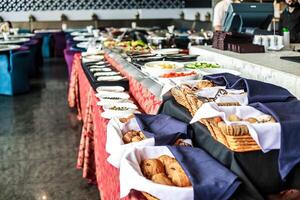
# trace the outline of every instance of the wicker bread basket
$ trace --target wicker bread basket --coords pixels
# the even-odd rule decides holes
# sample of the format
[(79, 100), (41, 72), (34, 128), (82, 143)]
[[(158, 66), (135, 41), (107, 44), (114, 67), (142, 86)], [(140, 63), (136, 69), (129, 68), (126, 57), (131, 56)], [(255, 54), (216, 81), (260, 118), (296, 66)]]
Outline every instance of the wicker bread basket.
[[(188, 109), (192, 116), (194, 116), (197, 111), (203, 104), (207, 102), (203, 101), (196, 96), (193, 92), (188, 90), (189, 89), (177, 88), (172, 88), (171, 91), (172, 96), (175, 98), (176, 102)], [(241, 105), (237, 102), (228, 102), (224, 103), (216, 103), (220, 106), (239, 106)]]
[(142, 192), (142, 193), (147, 200), (159, 200), (159, 199), (145, 192)]
[(224, 145), (231, 150), (237, 152), (243, 152), (261, 150), (261, 149), (251, 136), (247, 127), (248, 126), (242, 125), (227, 125), (223, 122), (217, 122), (213, 119), (211, 118), (209, 119), (202, 119), (201, 122), (206, 125), (210, 132), (213, 137), (218, 141)]

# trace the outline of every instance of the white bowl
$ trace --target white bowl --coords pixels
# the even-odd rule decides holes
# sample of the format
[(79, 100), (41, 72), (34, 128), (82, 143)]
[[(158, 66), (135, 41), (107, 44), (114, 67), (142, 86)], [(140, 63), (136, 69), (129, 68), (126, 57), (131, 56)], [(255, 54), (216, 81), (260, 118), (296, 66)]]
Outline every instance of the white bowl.
[[(143, 71), (148, 73), (153, 76), (157, 76), (157, 77), (162, 75), (168, 73), (179, 71), (183, 69), (184, 65), (181, 63), (169, 61), (156, 61), (152, 62), (149, 62), (144, 65), (142, 69)], [(162, 64), (169, 64), (174, 65), (174, 68), (166, 69), (165, 69), (160, 66)]]
[(183, 83), (181, 82), (189, 81), (193, 80), (198, 79), (199, 75), (196, 71), (196, 74), (191, 74), (193, 75), (179, 77), (169, 78), (163, 78), (161, 77), (158, 79), (165, 83), (169, 82), (169, 80), (170, 80), (175, 83), (178, 84)]

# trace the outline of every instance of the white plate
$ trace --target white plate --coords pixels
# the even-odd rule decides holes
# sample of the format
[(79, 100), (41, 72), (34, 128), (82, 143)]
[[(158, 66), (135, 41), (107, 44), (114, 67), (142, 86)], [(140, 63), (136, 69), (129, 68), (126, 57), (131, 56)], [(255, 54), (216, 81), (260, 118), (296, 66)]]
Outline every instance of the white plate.
[(92, 36), (93, 34), (86, 32), (73, 32), (72, 31), (71, 36)]
[(93, 65), (89, 66), (89, 68), (106, 68), (108, 66), (104, 65)]
[(114, 92), (122, 92), (126, 89), (124, 87), (120, 86), (99, 86), (101, 87), (97, 87), (96, 90), (98, 93), (103, 91)]
[[(145, 64), (142, 68), (142, 72), (143, 71), (147, 73), (148, 73), (153, 76), (157, 76), (157, 77), (164, 74), (173, 72), (178, 71), (183, 69), (184, 65), (181, 63), (169, 61), (155, 61), (153, 62), (149, 62)], [(162, 64), (170, 64), (176, 66), (173, 68), (169, 69), (165, 69), (160, 66)]]
[(234, 75), (239, 76), (241, 75), (241, 73), (235, 70), (223, 68), (202, 68), (204, 69), (200, 69), (196, 71), (200, 73), (199, 74), (203, 76), (212, 74), (225, 73), (230, 73)]
[(118, 81), (126, 78), (122, 77), (123, 76), (107, 76), (105, 77), (99, 77), (98, 76), (97, 81)]
[(104, 58), (104, 56), (98, 55), (93, 55), (91, 56), (83, 57), (82, 60), (84, 63), (97, 62), (102, 61)]
[(103, 106), (114, 105), (116, 103), (132, 103), (134, 102), (128, 99), (122, 99), (114, 100), (104, 99), (106, 100), (102, 100), (98, 102), (97, 103), (98, 106)]
[(92, 72), (110, 72), (113, 70), (110, 68), (93, 68), (89, 70)]
[(115, 110), (111, 110), (111, 108), (115, 106), (116, 107), (125, 107), (129, 109), (130, 110), (136, 110), (138, 108), (135, 104), (126, 102), (118, 102), (120, 103), (116, 103), (103, 106), (103, 108), (105, 111), (120, 112), (125, 112), (123, 111)]
[(110, 64), (106, 61), (102, 61), (95, 63), (95, 65), (101, 65)]
[(165, 55), (178, 54), (180, 50), (181, 49), (173, 48), (169, 48), (165, 49), (160, 49), (152, 51), (151, 53), (163, 55)]
[(134, 113), (137, 113), (137, 111), (135, 111), (124, 113), (126, 112), (122, 113), (118, 113), (107, 111), (101, 113), (101, 117), (105, 118), (106, 119), (119, 118), (123, 118), (128, 117)]
[(79, 49), (80, 48), (87, 49), (89, 44), (88, 42), (81, 42), (76, 45)]
[(118, 75), (121, 73), (119, 72), (112, 71), (110, 72), (96, 72), (94, 75), (94, 77), (99, 76), (111, 76)]
[(99, 91), (96, 95), (96, 97), (100, 98), (101, 101), (101, 98), (106, 97), (118, 97), (124, 99), (128, 99), (130, 98), (129, 94), (128, 94), (124, 92), (117, 92), (103, 91)]

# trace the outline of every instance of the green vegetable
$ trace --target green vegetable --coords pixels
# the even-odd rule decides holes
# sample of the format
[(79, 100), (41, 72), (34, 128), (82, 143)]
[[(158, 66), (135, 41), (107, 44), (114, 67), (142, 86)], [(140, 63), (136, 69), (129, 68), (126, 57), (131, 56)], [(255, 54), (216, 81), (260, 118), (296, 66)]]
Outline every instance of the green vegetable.
[(219, 68), (221, 67), (217, 64), (214, 64), (202, 62), (197, 62), (193, 63), (185, 64), (185, 68), (193, 69), (197, 69), (210, 68)]

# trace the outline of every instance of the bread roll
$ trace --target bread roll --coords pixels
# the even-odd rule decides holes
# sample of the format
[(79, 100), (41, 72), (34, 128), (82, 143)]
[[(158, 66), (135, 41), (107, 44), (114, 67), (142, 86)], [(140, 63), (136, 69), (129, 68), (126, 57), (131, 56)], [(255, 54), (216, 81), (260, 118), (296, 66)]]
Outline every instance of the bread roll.
[(171, 157), (167, 155), (163, 155), (158, 158), (161, 162), (162, 162), (165, 167), (169, 165), (173, 162), (176, 162), (176, 159)]
[(132, 139), (133, 136), (131, 132), (128, 132), (124, 134), (122, 140), (123, 138), (123, 142), (126, 144), (130, 143)]
[(156, 183), (166, 185), (174, 186), (174, 185), (170, 179), (169, 179), (165, 173), (161, 173), (153, 175), (151, 180)]
[(144, 139), (139, 136), (136, 136), (132, 138), (131, 141), (132, 142), (139, 142), (143, 140)]
[(228, 120), (232, 122), (241, 121), (241, 120), (237, 115), (233, 114), (229, 116), (228, 119)]
[(176, 162), (172, 162), (170, 165), (166, 166), (166, 171), (168, 176), (175, 185), (179, 187), (187, 187), (191, 186), (191, 181), (190, 183), (189, 179), (180, 165), (177, 161)]
[(245, 121), (246, 121), (250, 123), (256, 123), (259, 121), (255, 118), (251, 117), (244, 120)]
[(165, 169), (164, 166), (160, 160), (156, 159), (146, 159), (141, 162), (141, 169), (143, 174), (146, 178), (151, 179), (153, 175), (161, 173), (165, 173)]

